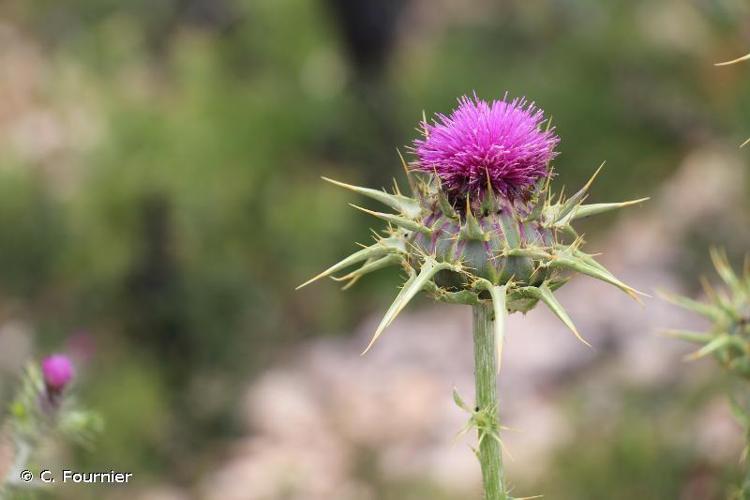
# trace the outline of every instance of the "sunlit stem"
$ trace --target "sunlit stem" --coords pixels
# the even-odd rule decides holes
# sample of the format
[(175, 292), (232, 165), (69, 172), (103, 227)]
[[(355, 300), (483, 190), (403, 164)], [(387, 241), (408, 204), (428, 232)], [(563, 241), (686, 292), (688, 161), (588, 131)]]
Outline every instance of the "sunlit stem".
[(483, 426), (479, 428), (479, 443), (478, 456), (481, 466), (485, 496), (484, 500), (508, 500), (503, 475), (503, 470), (497, 413), (498, 404), (496, 379), (497, 375), (497, 353), (492, 321), (493, 311), (491, 304), (487, 303), (472, 306), (473, 312), (473, 328), (475, 367), (476, 401), (477, 411), (482, 411), (494, 416), (489, 429)]

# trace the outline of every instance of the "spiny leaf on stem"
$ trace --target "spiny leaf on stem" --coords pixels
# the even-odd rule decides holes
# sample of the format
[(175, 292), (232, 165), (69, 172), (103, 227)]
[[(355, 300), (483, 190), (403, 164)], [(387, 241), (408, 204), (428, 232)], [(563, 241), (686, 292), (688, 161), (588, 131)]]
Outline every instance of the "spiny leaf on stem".
[(397, 215), (373, 211), (350, 203), (349, 205), (368, 214), (372, 215), (390, 223), (408, 230), (419, 232), (429, 235), (432, 233), (432, 229), (425, 226), (418, 222)]
[(433, 281), (428, 281), (423, 290), (426, 292), (430, 293), (433, 298), (438, 301), (451, 304), (472, 305), (479, 305), (482, 301), (474, 291), (464, 290), (454, 292), (446, 290), (438, 286)]
[(661, 335), (700, 344), (705, 344), (710, 342), (715, 336), (709, 333), (675, 329), (670, 329), (659, 332)]
[(561, 221), (563, 223), (569, 223), (576, 220), (596, 215), (642, 203), (649, 200), (649, 197), (646, 197), (638, 199), (622, 202), (587, 204), (580, 204), (568, 217)]
[(722, 311), (718, 308), (711, 304), (698, 301), (686, 297), (680, 296), (662, 291), (657, 291), (658, 295), (665, 300), (677, 306), (694, 312), (715, 321), (720, 320), (723, 315)]
[(412, 272), (410, 277), (406, 282), (378, 326), (374, 335), (367, 347), (362, 353), (362, 355), (366, 354), (371, 348), (383, 332), (392, 322), (408, 303), (424, 288), (426, 284), (434, 275), (443, 270), (455, 268), (452, 264), (441, 262), (437, 262), (430, 258), (426, 258), (421, 267), (419, 274)]
[(473, 213), (471, 209), (470, 197), (467, 195), (466, 201), (465, 222), (460, 231), (459, 236), (460, 239), (486, 241), (486, 236), (479, 223)]
[(353, 265), (371, 258), (376, 258), (395, 251), (395, 250), (387, 248), (387, 246), (378, 243), (364, 248), (354, 253), (312, 278), (295, 288), (298, 290), (317, 280), (343, 270)]
[(409, 218), (418, 218), (421, 212), (421, 208), (418, 202), (411, 198), (398, 194), (393, 194), (380, 190), (368, 188), (352, 185), (325, 177), (321, 177), (325, 181), (335, 185), (352, 191), (380, 202), (400, 212)]
[(501, 208), (499, 216), (500, 222), (502, 229), (503, 235), (508, 245), (508, 248), (513, 249), (520, 247), (521, 237), (519, 228), (512, 205), (509, 203), (505, 203)]
[(591, 344), (584, 339), (580, 334), (564, 308), (557, 300), (546, 282), (539, 287), (526, 287), (519, 289), (519, 292), (527, 294), (545, 303), (549, 308), (571, 331), (577, 338), (587, 346), (591, 347)]
[(713, 264), (717, 272), (721, 278), (727, 285), (734, 294), (745, 295), (745, 286), (739, 279), (729, 263), (729, 260), (725, 250), (720, 250), (716, 248), (711, 248), (709, 252)]
[(456, 211), (450, 203), (445, 193), (441, 188), (437, 192), (437, 197), (438, 207), (443, 214), (445, 216), (452, 219), (457, 219), (458, 215)]
[(648, 295), (633, 288), (627, 285), (615, 277), (609, 272), (600, 267), (593, 266), (578, 258), (572, 257), (559, 256), (548, 263), (549, 267), (570, 269), (600, 280), (613, 285), (625, 292), (635, 300), (642, 304), (641, 298), (637, 295), (642, 295), (648, 297)]
[(726, 334), (717, 336), (707, 344), (701, 348), (685, 357), (685, 360), (690, 361), (699, 359), (719, 350), (728, 345), (737, 342), (730, 335)]
[(407, 179), (407, 182), (410, 188), (412, 195), (416, 197), (419, 193), (417, 187), (414, 177), (414, 175), (410, 169), (400, 150), (396, 148), (397, 153), (399, 157)]
[(371, 259), (359, 268), (351, 272), (344, 276), (339, 277), (331, 276), (336, 281), (350, 281), (342, 288), (345, 290), (350, 288), (360, 278), (365, 275), (378, 270), (401, 263), (403, 259), (403, 257), (397, 254), (390, 254), (378, 259)]
[(606, 162), (603, 162), (597, 169), (587, 183), (577, 192), (563, 203), (559, 208), (555, 218), (555, 222), (559, 222), (565, 218), (570, 213), (587, 197), (588, 191), (601, 170), (604, 166)]

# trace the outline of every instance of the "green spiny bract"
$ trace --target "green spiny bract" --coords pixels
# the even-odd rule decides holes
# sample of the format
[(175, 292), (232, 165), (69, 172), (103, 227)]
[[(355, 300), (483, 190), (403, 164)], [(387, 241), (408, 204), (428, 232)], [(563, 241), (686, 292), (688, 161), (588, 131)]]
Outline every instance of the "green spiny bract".
[[(412, 196), (402, 195), (397, 185), (392, 193), (351, 185), (325, 178), (329, 182), (375, 200), (390, 208), (392, 212), (381, 212), (353, 206), (385, 221), (388, 227), (380, 234), (376, 233), (374, 243), (361, 249), (300, 286), (304, 286), (322, 277), (331, 276), (349, 287), (365, 275), (384, 267), (400, 265), (409, 276), (379, 325), (366, 352), (412, 298), (422, 291), (443, 302), (474, 305), (486, 300), (493, 301), (498, 347), (502, 346), (504, 315), (508, 312), (527, 312), (540, 301), (546, 304), (580, 340), (580, 335), (566, 312), (552, 293), (567, 282), (572, 273), (578, 272), (614, 285), (635, 298), (638, 292), (622, 282), (582, 249), (583, 240), (571, 225), (575, 220), (639, 203), (646, 199), (615, 203), (585, 204), (589, 189), (596, 175), (578, 192), (565, 200), (561, 195), (554, 200), (549, 191), (549, 175), (538, 182), (525, 198), (512, 200), (496, 195), (489, 186), (481, 199), (451, 200), (437, 176), (414, 171), (404, 164)], [(332, 276), (356, 265), (360, 267), (340, 276)]]
[(668, 330), (666, 334), (701, 345), (699, 349), (688, 356), (690, 360), (712, 355), (731, 373), (746, 378), (750, 378), (750, 258), (746, 259), (742, 277), (736, 274), (729, 263), (725, 252), (711, 249), (711, 258), (718, 274), (727, 287), (716, 291), (703, 279), (703, 283), (708, 300), (704, 302), (696, 301), (685, 297), (663, 294), (666, 299), (679, 306), (702, 315), (711, 321), (711, 329), (706, 332), (700, 332), (680, 330)]
[[(715, 269), (726, 286), (718, 291), (710, 286), (706, 280), (702, 280), (707, 297), (705, 302), (698, 301), (682, 296), (663, 294), (664, 298), (677, 305), (707, 318), (711, 323), (710, 330), (703, 332), (680, 330), (667, 330), (665, 334), (700, 345), (698, 349), (686, 357), (687, 360), (695, 360), (711, 355), (731, 374), (741, 380), (750, 379), (750, 258), (746, 258), (743, 272), (741, 276), (732, 269), (725, 252), (714, 249), (710, 252)], [(746, 446), (741, 456), (744, 462), (750, 451), (750, 403), (747, 398), (746, 389), (742, 389), (739, 398), (732, 397), (732, 409), (735, 416), (744, 429)], [(730, 494), (728, 498), (742, 500), (750, 498), (750, 473), (746, 472), (744, 481)]]

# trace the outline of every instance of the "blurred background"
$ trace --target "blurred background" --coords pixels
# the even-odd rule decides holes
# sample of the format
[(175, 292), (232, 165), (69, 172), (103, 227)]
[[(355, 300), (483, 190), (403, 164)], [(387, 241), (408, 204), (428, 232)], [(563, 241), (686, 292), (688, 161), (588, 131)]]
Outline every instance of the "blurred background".
[[(346, 206), (361, 200), (318, 179), (322, 175), (375, 188), (403, 178), (396, 150), (412, 142), (421, 113), (448, 112), (458, 96), (475, 91), (483, 99), (526, 95), (553, 116), (560, 138), (557, 187), (576, 188), (606, 159), (608, 165), (593, 190), (592, 202), (652, 196), (648, 205), (581, 223), (590, 246), (616, 274), (650, 294), (661, 288), (699, 297), (698, 275), (712, 275), (707, 252), (712, 242), (726, 246), (736, 265), (750, 244), (748, 150), (737, 148), (750, 133), (750, 65), (713, 66), (750, 52), (750, 5), (744, 0), (465, 0), (67, 0), (3, 0), (0, 9), (0, 392), (8, 395), (25, 361), (48, 351), (67, 351), (79, 359), (79, 399), (102, 414), (107, 429), (91, 450), (60, 442), (45, 453), (49, 462), (88, 471), (113, 469), (135, 473), (129, 487), (58, 486), (38, 498), (86, 499), (389, 500), (480, 498), (479, 468), (469, 447), (473, 437), (453, 439), (469, 417), (452, 403), (451, 389), (473, 399), (468, 308), (416, 301), (364, 359), (358, 356), (400, 282), (397, 270), (383, 271), (343, 294), (333, 281), (294, 291), (295, 286), (352, 251), (379, 223)], [(681, 362), (690, 347), (656, 335), (664, 327), (702, 328), (700, 321), (652, 297), (642, 308), (612, 288), (578, 276), (559, 296), (594, 349), (581, 345), (544, 310), (512, 318), (501, 382), (501, 414), (506, 425), (507, 465), (514, 495), (566, 499), (719, 499), (737, 479), (744, 436), (730, 414), (722, 377), (711, 361)]]

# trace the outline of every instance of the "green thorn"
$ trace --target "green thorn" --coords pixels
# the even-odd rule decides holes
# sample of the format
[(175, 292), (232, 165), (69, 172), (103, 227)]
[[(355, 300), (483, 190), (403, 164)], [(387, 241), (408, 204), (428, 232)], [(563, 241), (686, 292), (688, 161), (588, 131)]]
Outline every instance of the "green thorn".
[(470, 408), (461, 397), (458, 392), (456, 388), (454, 388), (452, 393), (455, 404), (460, 408), (468, 412), (472, 412)]
[(694, 343), (705, 344), (709, 342), (716, 336), (709, 333), (675, 329), (671, 329), (658, 332), (663, 336), (674, 338)]
[(450, 203), (443, 189), (438, 189), (437, 194), (438, 206), (443, 214), (447, 217), (453, 219), (459, 218), (457, 213)]
[(716, 337), (710, 342), (698, 350), (686, 356), (684, 360), (689, 361), (696, 360), (706, 356), (720, 349), (729, 344), (734, 343), (734, 339), (725, 333)]
[(681, 296), (662, 291), (658, 291), (657, 294), (663, 299), (677, 306), (694, 312), (715, 321), (717, 321), (721, 319), (723, 315), (721, 310), (712, 305)]
[(429, 235), (433, 232), (431, 229), (419, 223), (407, 218), (392, 214), (373, 211), (350, 203), (349, 205), (357, 209), (400, 227), (412, 231), (420, 232)]
[(570, 277), (561, 277), (557, 278), (551, 278), (547, 281), (549, 289), (554, 292), (559, 289), (563, 286), (569, 281), (570, 281)]
[(493, 213), (497, 211), (498, 207), (497, 199), (492, 185), (491, 180), (489, 173), (489, 169), (486, 169), (486, 183), (487, 181), (485, 197), (482, 201), (482, 208), (486, 210), (489, 213)]
[(325, 181), (352, 191), (380, 202), (400, 212), (410, 218), (417, 218), (421, 213), (421, 208), (418, 202), (411, 198), (401, 195), (388, 193), (384, 191), (351, 185), (325, 177), (321, 177)]
[(543, 247), (527, 247), (523, 248), (519, 248), (507, 250), (504, 255), (515, 257), (527, 257), (538, 260), (545, 260), (554, 258), (552, 255), (544, 250)]
[(583, 201), (587, 195), (588, 191), (596, 178), (604, 166), (606, 162), (602, 162), (602, 163), (589, 180), (581, 189), (562, 204), (557, 215), (555, 222), (558, 222), (562, 220), (573, 211), (573, 209)]
[(526, 293), (527, 293), (533, 297), (540, 300), (546, 304), (549, 308), (572, 332), (577, 338), (587, 346), (591, 347), (591, 344), (584, 339), (580, 334), (574, 324), (561, 304), (557, 300), (545, 281), (540, 287), (525, 287), (519, 290)]
[(335, 264), (316, 276), (295, 288), (298, 290), (319, 279), (340, 271), (359, 262), (375, 257), (379, 257), (394, 250), (390, 249), (386, 246), (377, 243), (371, 246), (366, 247), (358, 251)]
[[(594, 256), (586, 253), (582, 251), (578, 248), (572, 248), (571, 252), (574, 257), (579, 259), (589, 266), (596, 268), (607, 274), (611, 274), (607, 268), (602, 265), (602, 264), (595, 260)], [(582, 242), (579, 238), (577, 241)]]
[(746, 54), (746, 55), (740, 57), (732, 60), (716, 63), (715, 62), (715, 66), (723, 66), (730, 65), (748, 60), (750, 60), (750, 54)]
[(399, 264), (403, 260), (401, 256), (396, 254), (390, 254), (375, 260), (370, 260), (359, 268), (342, 277), (331, 277), (336, 281), (350, 281), (343, 287), (343, 291), (348, 289), (361, 277), (372, 272), (394, 265)]
[(596, 267), (589, 264), (579, 258), (558, 256), (549, 263), (549, 267), (560, 267), (570, 269), (600, 280), (615, 286), (623, 291), (636, 301), (642, 304), (639, 295), (648, 297), (648, 295), (637, 290), (627, 285), (615, 277), (601, 265)]
[(437, 286), (434, 282), (430, 281), (425, 285), (424, 290), (432, 295), (434, 300), (450, 304), (473, 305), (481, 304), (482, 302), (478, 297), (476, 293), (469, 290), (463, 290), (455, 292), (451, 292)]
[(551, 195), (550, 190), (552, 179), (554, 176), (554, 166), (550, 165), (549, 167), (549, 174), (543, 180), (542, 188), (541, 193), (545, 193), (548, 199)]
[(573, 240), (577, 240), (581, 238), (581, 237), (571, 225), (565, 225), (556, 227), (556, 229), (560, 230), (564, 235)]
[(393, 189), (393, 195), (398, 196), (403, 196), (401, 193), (400, 188), (397, 181), (395, 177), (393, 179), (392, 177)]
[(514, 212), (510, 204), (504, 204), (499, 215), (504, 237), (510, 249), (515, 249), (520, 247), (520, 233), (517, 221), (514, 215)]
[(735, 321), (739, 319), (737, 310), (733, 305), (725, 293), (721, 293), (713, 288), (705, 276), (701, 276), (699, 280), (709, 300), (713, 302), (718, 309)]
[(466, 206), (465, 223), (461, 229), (459, 234), (461, 239), (466, 240), (475, 240), (484, 241), (486, 236), (473, 213), (471, 209), (469, 196), (466, 197)]
[(714, 247), (712, 247), (709, 252), (713, 264), (717, 272), (723, 281), (729, 286), (733, 293), (740, 294), (745, 294), (745, 289), (744, 284), (740, 282), (740, 281), (729, 263), (729, 260), (725, 250), (720, 250)]
[(542, 217), (546, 203), (546, 197), (542, 196), (539, 193), (535, 202), (534, 207), (527, 217), (524, 220), (524, 222), (542, 221)]
[(397, 153), (399, 157), (407, 179), (412, 195), (417, 196), (418, 192), (415, 180), (412, 172), (409, 168), (408, 164), (402, 154), (400, 150), (396, 148)]
[(452, 268), (453, 266), (447, 263), (439, 263), (428, 257), (423, 264), (418, 275), (412, 274), (396, 297), (378, 326), (374, 335), (367, 347), (362, 353), (362, 355), (366, 354), (371, 348), (383, 332), (417, 293), (423, 289), (428, 281), (439, 271)]
[(610, 203), (584, 204), (578, 206), (565, 220), (559, 222), (568, 223), (574, 220), (580, 219), (635, 205), (642, 203), (650, 199), (649, 197), (645, 197), (639, 199), (622, 202)]

